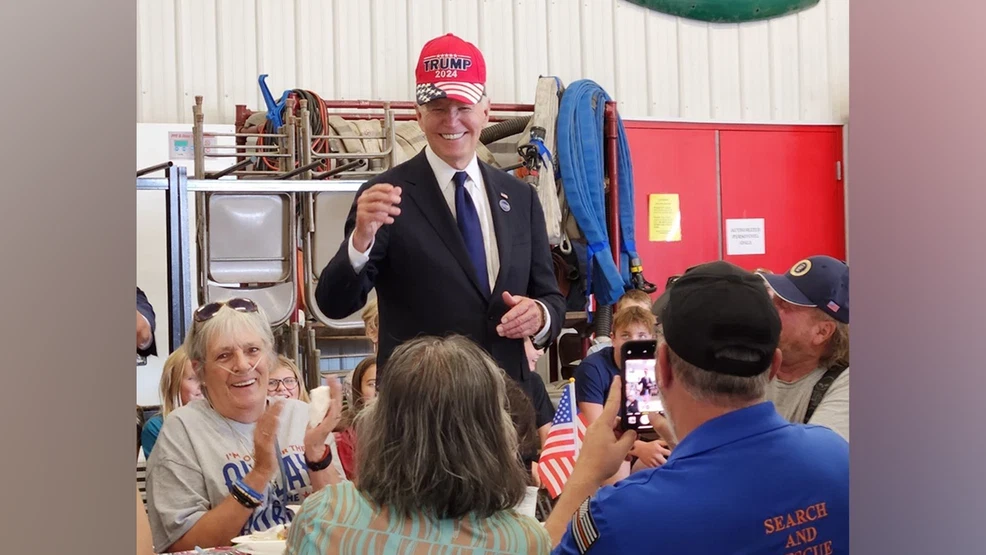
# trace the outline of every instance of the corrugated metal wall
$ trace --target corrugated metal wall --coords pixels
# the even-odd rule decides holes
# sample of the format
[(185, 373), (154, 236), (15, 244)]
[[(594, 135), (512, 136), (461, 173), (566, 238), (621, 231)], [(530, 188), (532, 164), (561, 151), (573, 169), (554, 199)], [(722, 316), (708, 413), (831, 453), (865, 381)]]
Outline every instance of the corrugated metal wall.
[(824, 0), (805, 12), (765, 22), (736, 25), (711, 25), (667, 16), (618, 0), (138, 0), (138, 122), (189, 123), (195, 95), (204, 95), (207, 123), (232, 123), (237, 102), (262, 110), (263, 104), (256, 81), (259, 74), (269, 73), (268, 83), (276, 94), (286, 88), (307, 88), (325, 98), (410, 100), (413, 88), (412, 66), (424, 41), (450, 31), (478, 44), (488, 59), (490, 96), (497, 102), (532, 102), (538, 75), (557, 75), (566, 83), (582, 78), (594, 79), (619, 101), (623, 117), (702, 121), (795, 122), (843, 123), (848, 121), (849, 0)]

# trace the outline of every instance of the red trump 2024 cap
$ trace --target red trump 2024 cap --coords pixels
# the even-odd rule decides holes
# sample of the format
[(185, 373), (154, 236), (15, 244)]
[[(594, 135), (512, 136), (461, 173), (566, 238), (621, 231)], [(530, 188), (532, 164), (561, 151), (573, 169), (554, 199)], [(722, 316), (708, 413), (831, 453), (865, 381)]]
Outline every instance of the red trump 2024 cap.
[(481, 52), (476, 46), (450, 33), (434, 39), (425, 44), (421, 51), (415, 72), (416, 80), (416, 100), (419, 106), (443, 97), (472, 105), (478, 103), (485, 91), (486, 73), (485, 61)]

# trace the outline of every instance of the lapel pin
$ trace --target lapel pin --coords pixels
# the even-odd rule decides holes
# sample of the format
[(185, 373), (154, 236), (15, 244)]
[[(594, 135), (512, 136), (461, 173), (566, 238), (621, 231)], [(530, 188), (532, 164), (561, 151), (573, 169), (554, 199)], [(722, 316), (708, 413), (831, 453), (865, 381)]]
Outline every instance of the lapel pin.
[(507, 199), (509, 198), (508, 195), (502, 192), (501, 191), (500, 195), (503, 199)]
[(501, 199), (499, 202), (499, 206), (503, 212), (509, 212), (511, 208), (509, 203), (508, 203), (506, 199)]

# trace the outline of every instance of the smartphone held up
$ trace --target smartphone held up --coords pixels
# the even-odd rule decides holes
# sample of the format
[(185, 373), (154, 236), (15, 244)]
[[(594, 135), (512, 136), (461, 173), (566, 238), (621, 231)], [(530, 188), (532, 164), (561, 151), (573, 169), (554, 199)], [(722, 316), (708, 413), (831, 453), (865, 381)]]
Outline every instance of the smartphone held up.
[(656, 369), (656, 354), (657, 346), (655, 340), (634, 340), (623, 343), (622, 350), (621, 378), (623, 385), (623, 408), (621, 418), (622, 428), (628, 430), (650, 430), (654, 428), (646, 414), (663, 411), (663, 407), (658, 392)]

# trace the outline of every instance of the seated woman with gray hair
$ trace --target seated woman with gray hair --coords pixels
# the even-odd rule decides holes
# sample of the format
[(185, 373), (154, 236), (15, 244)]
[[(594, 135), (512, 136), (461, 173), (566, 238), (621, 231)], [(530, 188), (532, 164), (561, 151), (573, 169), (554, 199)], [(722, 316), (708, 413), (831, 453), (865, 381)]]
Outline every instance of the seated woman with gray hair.
[(530, 475), (519, 460), (517, 435), (509, 413), (504, 374), (480, 347), (462, 336), (445, 338), (425, 337), (406, 342), (395, 351), (387, 363), (386, 387), (356, 416), (358, 481), (331, 485), (307, 498), (290, 528), (286, 554), (295, 555), (443, 552), (441, 546), (449, 546), (464, 554), (548, 554), (551, 542), (544, 528), (533, 518), (519, 514), (514, 508), (523, 501)]
[(314, 491), (339, 482), (344, 475), (336, 456), (331, 432), (341, 415), (341, 385), (331, 384), (332, 402), (326, 415), (316, 427), (309, 425), (309, 405), (296, 399), (268, 399), (268, 378), (277, 361), (272, 332), (264, 312), (251, 300), (239, 298), (207, 304), (196, 311), (184, 347), (201, 382), (203, 397), (175, 410), (165, 419), (148, 464), (147, 485), (148, 512), (156, 553), (229, 545), (234, 537), (289, 524), (293, 516), (286, 505), (299, 504)]

